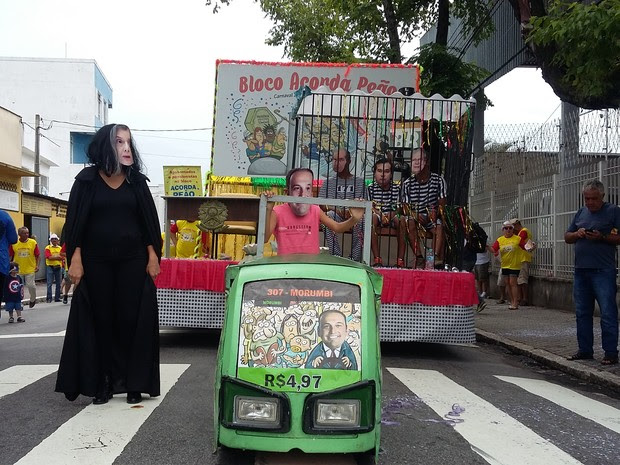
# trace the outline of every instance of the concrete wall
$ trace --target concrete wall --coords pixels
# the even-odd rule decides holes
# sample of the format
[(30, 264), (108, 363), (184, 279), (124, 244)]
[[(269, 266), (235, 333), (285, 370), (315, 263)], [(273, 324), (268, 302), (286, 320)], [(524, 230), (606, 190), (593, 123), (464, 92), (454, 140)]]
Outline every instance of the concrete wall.
[[(570, 311), (574, 311), (573, 290), (573, 282), (569, 280), (555, 278), (538, 278), (530, 277), (528, 292), (530, 305)], [(497, 286), (497, 275), (491, 275), (491, 298), (496, 300), (499, 296), (499, 290)], [(620, 295), (616, 294), (616, 300), (620, 308)], [(595, 307), (595, 314), (600, 315), (598, 304)]]

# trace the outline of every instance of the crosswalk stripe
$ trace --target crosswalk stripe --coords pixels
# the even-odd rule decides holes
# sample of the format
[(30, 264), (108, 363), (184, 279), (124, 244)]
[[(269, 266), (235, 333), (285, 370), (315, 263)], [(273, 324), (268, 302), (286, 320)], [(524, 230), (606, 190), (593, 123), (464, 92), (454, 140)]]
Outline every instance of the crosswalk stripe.
[(491, 464), (514, 465), (557, 465), (581, 464), (577, 460), (488, 402), (469, 391), (437, 371), (412, 369), (390, 368), (387, 369), (441, 417), (454, 410), (455, 403), (461, 407), (459, 418), (464, 421), (454, 424), (454, 429), (466, 439), (475, 451)]
[(105, 405), (89, 405), (65, 423), (16, 463), (20, 465), (38, 465), (42, 463), (72, 465), (84, 464), (95, 465), (107, 465), (113, 463), (141, 426), (159, 405), (190, 364), (166, 364), (160, 366), (161, 384), (161, 395), (156, 398), (145, 397), (142, 403), (135, 406), (127, 405), (125, 396), (114, 397)]
[(58, 370), (58, 365), (16, 365), (1, 371), (0, 372), (0, 398), (12, 394), (46, 376)]
[(5, 339), (26, 338), (30, 338), (53, 337), (64, 337), (66, 330), (61, 331), (56, 333), (23, 333), (0, 335), (0, 339)]
[(579, 415), (595, 422), (617, 433), (620, 433), (620, 410), (598, 401), (589, 398), (564, 387), (542, 380), (531, 379), (496, 375), (497, 379), (516, 385), (529, 392), (550, 401)]

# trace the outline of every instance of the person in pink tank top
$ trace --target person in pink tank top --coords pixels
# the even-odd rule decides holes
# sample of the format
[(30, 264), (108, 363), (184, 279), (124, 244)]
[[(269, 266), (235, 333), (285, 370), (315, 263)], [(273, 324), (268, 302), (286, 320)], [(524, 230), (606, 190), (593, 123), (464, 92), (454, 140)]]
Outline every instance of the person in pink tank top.
[[(277, 241), (279, 255), (302, 253), (319, 254), (319, 223), (337, 233), (341, 233), (349, 230), (363, 218), (364, 208), (352, 208), (350, 218), (343, 222), (338, 222), (330, 218), (316, 205), (291, 203), (274, 206), (274, 202), (268, 202), (265, 229), (265, 240), (269, 239), (273, 233)], [(296, 168), (289, 171), (286, 178), (288, 196), (313, 197), (313, 173), (310, 169), (302, 168)], [(273, 196), (272, 192), (263, 193), (268, 197)]]

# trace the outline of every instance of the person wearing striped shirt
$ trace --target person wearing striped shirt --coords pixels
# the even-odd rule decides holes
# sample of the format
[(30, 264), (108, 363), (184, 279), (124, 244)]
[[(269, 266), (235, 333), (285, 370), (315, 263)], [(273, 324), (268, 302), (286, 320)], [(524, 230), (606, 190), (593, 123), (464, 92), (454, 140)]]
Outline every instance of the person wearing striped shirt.
[[(412, 176), (405, 180), (401, 186), (400, 199), (404, 214), (401, 220), (401, 229), (407, 232), (409, 242), (416, 257), (416, 267), (424, 263), (422, 252), (425, 248), (417, 231), (424, 231), (426, 235), (430, 233), (433, 240), (433, 248), (436, 266), (443, 266), (443, 254), (444, 242), (443, 227), (438, 211), (439, 207), (446, 205), (446, 181), (441, 175), (431, 172), (427, 151), (421, 147), (412, 154)], [(405, 241), (399, 247), (397, 266), (404, 266)]]
[(399, 203), (400, 187), (392, 181), (392, 164), (388, 158), (378, 158), (373, 167), (373, 171), (374, 181), (367, 188), (367, 199), (373, 202), (373, 206), (371, 244), (371, 248), (374, 258), (373, 266), (383, 266), (383, 263), (379, 248), (378, 237), (378, 228), (385, 227), (396, 229), (398, 243), (401, 243), (400, 224), (397, 215)]
[[(364, 198), (365, 190), (364, 179), (360, 177), (356, 177), (350, 170), (351, 156), (348, 150), (344, 149), (339, 149), (334, 152), (332, 167), (335, 174), (326, 179), (321, 186), (318, 197), (333, 199), (351, 200)], [(363, 220), (355, 225), (352, 230), (352, 241), (350, 258), (354, 261), (361, 261), (362, 256), (364, 223)], [(342, 256), (342, 249), (336, 233), (329, 228), (325, 228), (324, 231), (329, 250), (332, 255), (338, 256)], [(342, 222), (347, 220), (351, 217), (351, 213), (347, 209), (338, 207), (321, 207), (330, 218), (338, 222)]]

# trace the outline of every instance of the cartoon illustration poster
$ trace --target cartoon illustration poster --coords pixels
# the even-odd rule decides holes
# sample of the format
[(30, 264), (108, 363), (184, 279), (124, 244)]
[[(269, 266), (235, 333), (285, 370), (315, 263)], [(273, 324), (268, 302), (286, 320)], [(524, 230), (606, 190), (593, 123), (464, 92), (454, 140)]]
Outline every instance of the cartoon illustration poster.
[(361, 370), (361, 317), (360, 288), (354, 285), (329, 281), (302, 279), (282, 279), (251, 282), (244, 286), (239, 336), (238, 373), (239, 378), (276, 390), (313, 391), (329, 389), (359, 381)]
[(325, 85), (332, 91), (352, 92), (356, 90), (369, 93), (378, 90), (390, 95), (402, 87), (415, 87), (417, 79), (418, 68), (406, 65), (381, 65), (314, 63), (267, 63), (219, 60), (216, 65), (216, 92), (212, 162), (212, 173), (221, 176), (285, 176), (287, 169), (287, 144), (293, 143), (289, 139), (289, 126), (295, 122), (290, 120), (290, 114), (297, 101), (294, 93), (304, 86), (314, 90)]

